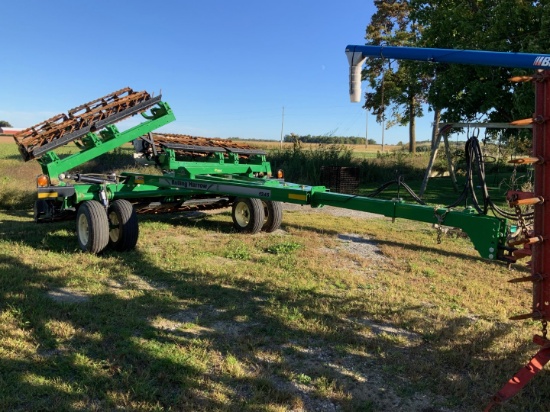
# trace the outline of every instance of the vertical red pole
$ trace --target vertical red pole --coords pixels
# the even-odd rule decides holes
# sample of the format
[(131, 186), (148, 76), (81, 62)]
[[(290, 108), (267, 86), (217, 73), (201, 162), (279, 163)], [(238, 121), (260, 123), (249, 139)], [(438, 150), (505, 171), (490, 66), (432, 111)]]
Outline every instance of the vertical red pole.
[(533, 157), (540, 159), (538, 163), (534, 163), (535, 173), (534, 196), (544, 198), (543, 202), (535, 204), (533, 236), (542, 238), (542, 241), (531, 245), (532, 254), (531, 265), (531, 271), (533, 283), (533, 309), (531, 314), (516, 317), (516, 319), (523, 319), (530, 317), (543, 321), (543, 336), (535, 335), (534, 342), (542, 346), (535, 356), (504, 385), (484, 411), (490, 411), (492, 407), (512, 397), (524, 387), (550, 360), (550, 341), (546, 337), (546, 329), (545, 322), (550, 321), (550, 161), (550, 71), (541, 71), (535, 75), (535, 87), (536, 97), (533, 130)]
[(533, 128), (533, 155), (543, 160), (535, 165), (534, 187), (535, 196), (543, 196), (543, 203), (535, 205), (534, 218), (534, 235), (542, 237), (543, 241), (533, 246), (533, 253), (531, 263), (531, 272), (534, 277), (542, 280), (535, 280), (533, 288), (533, 319), (550, 320), (550, 188), (550, 72), (541, 70), (536, 76), (535, 86), (536, 96), (535, 110)]

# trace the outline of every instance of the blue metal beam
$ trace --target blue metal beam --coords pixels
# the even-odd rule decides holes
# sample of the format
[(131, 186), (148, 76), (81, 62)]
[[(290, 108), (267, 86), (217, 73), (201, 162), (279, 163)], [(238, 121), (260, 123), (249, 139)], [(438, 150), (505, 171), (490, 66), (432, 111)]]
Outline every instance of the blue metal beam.
[(346, 53), (360, 53), (364, 57), (373, 57), (390, 58), (431, 62), (453, 63), (479, 65), (532, 69), (550, 69), (550, 55), (545, 54), (503, 52), (471, 50), (428, 48), (383, 46), (371, 46), (349, 45), (346, 48)]
[(350, 98), (352, 102), (359, 102), (361, 95), (360, 85), (361, 79), (361, 66), (367, 57), (391, 58), (396, 59), (432, 62), (466, 64), (530, 69), (536, 70), (541, 69), (550, 70), (550, 54), (502, 52), (471, 50), (406, 47), (384, 46), (375, 46), (347, 45), (346, 52), (350, 66)]

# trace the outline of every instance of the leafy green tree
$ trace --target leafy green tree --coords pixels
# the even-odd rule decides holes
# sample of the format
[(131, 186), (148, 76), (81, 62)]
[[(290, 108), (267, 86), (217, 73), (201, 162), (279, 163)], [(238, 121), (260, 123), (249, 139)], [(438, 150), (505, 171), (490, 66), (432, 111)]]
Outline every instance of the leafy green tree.
[(0, 127), (12, 127), (12, 126), (9, 122), (2, 120), (0, 120)]
[[(550, 19), (550, 10), (539, 2), (519, 0), (492, 0), (483, 1), (461, 0), (411, 0), (411, 10), (410, 17), (423, 28), (419, 44), (426, 47), (522, 52), (546, 52), (550, 43), (549, 27)], [(435, 78), (428, 91), (428, 100), (432, 108), (441, 111), (441, 119), (446, 122), (463, 122), (485, 120), (493, 122), (506, 122), (532, 116), (534, 98), (532, 85), (523, 83), (511, 83), (507, 79), (514, 75), (531, 74), (532, 71), (505, 68), (454, 64), (450, 65), (442, 64), (431, 65), (427, 64), (424, 68)]]
[[(363, 76), (367, 80), (372, 91), (365, 94), (365, 109), (370, 110), (375, 114), (378, 122), (385, 122), (386, 105), (390, 106), (391, 112), (390, 120), (386, 123), (388, 128), (396, 124), (403, 125), (409, 124), (409, 151), (416, 152), (416, 133), (415, 122), (416, 118), (423, 115), (422, 104), (425, 100), (426, 87), (428, 78), (421, 77), (418, 63), (407, 61), (393, 62), (389, 65), (387, 61), (377, 58), (369, 58), (366, 62), (366, 67), (363, 72)], [(374, 3), (377, 9), (366, 29), (366, 40), (369, 45), (410, 46), (416, 44), (420, 33), (417, 25), (409, 19), (410, 8), (408, 1), (402, 0), (383, 1), (375, 0)]]

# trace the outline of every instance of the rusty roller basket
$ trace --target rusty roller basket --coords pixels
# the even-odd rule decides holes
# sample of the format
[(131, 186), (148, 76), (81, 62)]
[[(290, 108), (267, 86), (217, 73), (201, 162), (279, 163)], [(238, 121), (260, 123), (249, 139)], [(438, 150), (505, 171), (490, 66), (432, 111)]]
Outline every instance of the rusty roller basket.
[(59, 114), (49, 119), (15, 134), (14, 139), (25, 161), (41, 157), (46, 152), (69, 143), (82, 137), (88, 133), (99, 130), (106, 126), (120, 121), (135, 114), (143, 112), (161, 100), (161, 96), (153, 97), (145, 91), (135, 92), (130, 88), (124, 88), (117, 91), (72, 109), (65, 114)]
[(214, 152), (230, 152), (237, 153), (240, 158), (246, 158), (253, 154), (265, 154), (264, 150), (258, 150), (247, 144), (235, 142), (229, 139), (198, 137), (181, 134), (171, 134), (153, 133), (141, 138), (145, 143), (139, 150), (141, 153), (149, 158), (164, 152), (165, 148), (174, 150), (177, 156), (182, 156), (205, 157)]

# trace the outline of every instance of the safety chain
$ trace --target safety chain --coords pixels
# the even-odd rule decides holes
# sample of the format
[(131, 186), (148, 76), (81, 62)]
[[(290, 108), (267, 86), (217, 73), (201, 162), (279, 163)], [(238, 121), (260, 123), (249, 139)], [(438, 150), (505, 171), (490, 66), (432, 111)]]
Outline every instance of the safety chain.
[(542, 325), (542, 336), (545, 340), (547, 337), (547, 321), (545, 320), (543, 320), (541, 321)]
[(440, 244), (442, 243), (443, 228), (442, 228), (445, 218), (449, 211), (448, 209), (442, 214), (437, 213), (438, 208), (434, 208), (434, 216), (437, 220), (437, 243)]

